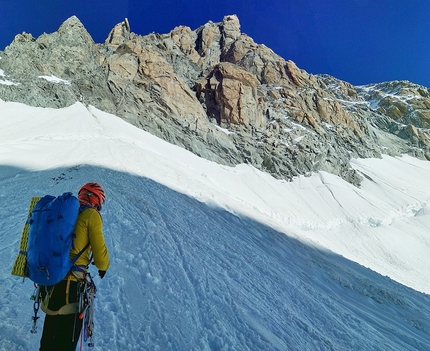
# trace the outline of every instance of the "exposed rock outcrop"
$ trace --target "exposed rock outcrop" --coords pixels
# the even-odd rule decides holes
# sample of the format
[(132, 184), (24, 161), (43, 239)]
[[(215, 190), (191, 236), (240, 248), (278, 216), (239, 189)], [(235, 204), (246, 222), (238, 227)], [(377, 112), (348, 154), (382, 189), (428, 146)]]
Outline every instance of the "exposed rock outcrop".
[[(135, 125), (210, 160), (229, 165), (246, 162), (279, 178), (290, 179), (295, 176), (321, 170), (332, 172), (357, 185), (362, 177), (349, 166), (350, 157), (378, 157), (383, 153), (397, 154), (406, 153), (430, 159), (430, 95), (428, 89), (408, 82), (391, 82), (363, 87), (356, 87), (327, 75), (312, 75), (298, 68), (294, 62), (285, 59), (241, 32), (239, 19), (234, 15), (228, 15), (219, 23), (209, 22), (195, 30), (181, 25), (166, 34), (153, 33), (143, 36), (132, 33), (127, 19), (113, 27), (104, 43), (96, 44), (78, 19), (71, 16), (56, 32), (35, 38), (29, 33), (19, 34), (0, 56), (0, 99), (23, 102), (30, 105), (48, 107), (64, 107), (79, 101), (117, 115)], [(59, 78), (53, 82), (46, 76)]]
[(204, 79), (197, 82), (196, 87), (198, 96), (206, 108), (207, 114), (209, 118), (214, 118), (218, 124), (237, 125), (242, 125), (246, 127), (253, 127), (259, 129), (265, 126), (266, 120), (258, 103), (257, 90), (258, 81), (255, 76), (242, 68), (236, 65), (227, 62), (223, 62), (216, 65), (211, 73)]

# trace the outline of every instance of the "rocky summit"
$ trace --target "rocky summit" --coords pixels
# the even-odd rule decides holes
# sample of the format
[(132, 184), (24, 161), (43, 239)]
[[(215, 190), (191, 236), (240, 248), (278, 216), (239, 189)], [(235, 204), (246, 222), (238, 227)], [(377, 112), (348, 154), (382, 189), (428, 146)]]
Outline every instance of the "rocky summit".
[(321, 170), (333, 173), (358, 186), (365, 175), (357, 173), (350, 165), (350, 159), (357, 157), (379, 157), (383, 154), (397, 155), (408, 154), (424, 159), (430, 159), (430, 89), (404, 81), (397, 81), (361, 86), (355, 86), (328, 75), (312, 75), (297, 67), (293, 61), (286, 60), (242, 32), (237, 15), (227, 15), (220, 23), (209, 22), (194, 30), (180, 25), (167, 34), (152, 33), (144, 36), (133, 33), (127, 19), (115, 26), (108, 35), (104, 43), (95, 43), (78, 18), (72, 17), (65, 21), (56, 32), (35, 37), (27, 33), (18, 34), (0, 55), (0, 100), (21, 102), (33, 106), (59, 108), (80, 102), (114, 114), (134, 125), (209, 160), (226, 165), (247, 163), (280, 179), (287, 179)]

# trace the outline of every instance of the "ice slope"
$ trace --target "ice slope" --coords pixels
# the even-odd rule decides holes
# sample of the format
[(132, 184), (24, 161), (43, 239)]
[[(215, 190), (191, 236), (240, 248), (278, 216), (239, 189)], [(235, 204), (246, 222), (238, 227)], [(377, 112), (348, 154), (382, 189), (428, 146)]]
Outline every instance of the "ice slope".
[(31, 282), (10, 275), (30, 197), (76, 190), (86, 181), (98, 181), (106, 189), (108, 200), (102, 211), (106, 238), (111, 256), (111, 267), (103, 281), (97, 278), (95, 350), (411, 350), (430, 350), (429, 275), (430, 251), (428, 231), (430, 191), (426, 185), (430, 175), (430, 164), (409, 157), (354, 161), (354, 167), (366, 176), (359, 189), (330, 174), (322, 173), (290, 182), (279, 181), (247, 165), (229, 168), (201, 159), (178, 147), (166, 143), (128, 124), (116, 117), (78, 103), (64, 110), (44, 109), (0, 101), (0, 272), (0, 351), (37, 350), (42, 324), (39, 320), (39, 334), (30, 334), (32, 303), (29, 299), (33, 289)]

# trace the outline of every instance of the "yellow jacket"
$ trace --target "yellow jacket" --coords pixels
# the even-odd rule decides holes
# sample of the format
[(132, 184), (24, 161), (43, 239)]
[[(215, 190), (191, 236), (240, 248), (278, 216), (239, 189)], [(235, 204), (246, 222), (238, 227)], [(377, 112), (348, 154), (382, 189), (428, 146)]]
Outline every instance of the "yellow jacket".
[(108, 252), (104, 238), (102, 226), (102, 219), (98, 211), (92, 208), (87, 208), (80, 213), (78, 217), (74, 232), (76, 236), (75, 235), (70, 253), (70, 257), (71, 261), (88, 243), (89, 245), (87, 248), (76, 261), (74, 265), (86, 267), (89, 265), (91, 253), (92, 252), (95, 266), (100, 270), (106, 271), (110, 264)]

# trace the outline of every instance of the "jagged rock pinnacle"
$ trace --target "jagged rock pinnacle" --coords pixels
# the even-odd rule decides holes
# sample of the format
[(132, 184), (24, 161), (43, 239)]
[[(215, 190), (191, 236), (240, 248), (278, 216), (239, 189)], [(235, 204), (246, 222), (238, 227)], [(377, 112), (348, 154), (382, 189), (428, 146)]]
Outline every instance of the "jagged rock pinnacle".
[[(6, 48), (0, 60), (0, 99), (45, 107), (63, 107), (80, 101), (116, 115), (153, 134), (213, 161), (229, 165), (248, 163), (279, 178), (290, 179), (295, 176), (322, 170), (336, 174), (358, 186), (361, 176), (349, 166), (351, 157), (379, 157), (384, 151), (393, 154), (409, 153), (415, 156), (430, 158), (430, 134), (426, 129), (430, 124), (430, 93), (425, 87), (414, 87), (405, 82), (384, 86), (356, 87), (327, 75), (312, 75), (301, 69), (292, 61), (284, 59), (262, 44), (256, 44), (252, 38), (241, 32), (240, 22), (236, 15), (227, 15), (218, 24), (210, 21), (195, 30), (179, 25), (166, 35), (153, 33), (143, 36), (132, 33), (127, 18), (113, 27), (104, 43), (96, 44), (77, 17), (73, 16), (66, 20), (55, 33), (41, 35), (36, 39), (30, 34), (24, 33), (17, 35), (11, 45)], [(49, 83), (39, 76), (55, 76), (71, 84)], [(14, 84), (1, 84), (6, 79)]]

